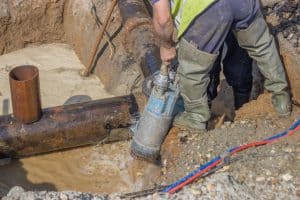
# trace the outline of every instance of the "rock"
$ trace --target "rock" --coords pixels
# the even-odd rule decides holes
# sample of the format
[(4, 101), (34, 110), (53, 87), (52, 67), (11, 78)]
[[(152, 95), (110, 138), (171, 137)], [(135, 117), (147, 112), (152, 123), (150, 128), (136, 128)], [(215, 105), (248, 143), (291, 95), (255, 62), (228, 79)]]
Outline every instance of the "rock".
[(256, 178), (256, 182), (264, 182), (265, 181), (265, 177), (261, 176), (257, 177)]
[(207, 190), (210, 192), (214, 192), (216, 189), (216, 185), (214, 184), (208, 184), (207, 186)]
[(287, 148), (289, 147), (283, 149), (283, 151), (287, 153), (292, 153), (293, 152), (292, 148)]
[(220, 172), (224, 172), (229, 170), (230, 169), (230, 165), (227, 165), (225, 166), (218, 171)]
[(24, 189), (22, 187), (16, 186), (12, 188), (7, 195), (7, 199), (16, 199), (16, 200), (21, 198), (21, 196), (24, 191)]
[(272, 174), (273, 173), (269, 170), (265, 170), (265, 174), (268, 176), (271, 176)]
[(60, 200), (68, 200), (68, 197), (65, 193), (61, 193), (59, 196)]
[(193, 188), (191, 188), (190, 191), (193, 195), (201, 195), (201, 190)]
[[(4, 200), (37, 200), (41, 199), (50, 200), (102, 200), (107, 199), (107, 195), (103, 195), (86, 193), (69, 191), (58, 192), (48, 191), (44, 191), (28, 192), (24, 191), (21, 187), (13, 187), (7, 196), (2, 198)], [(116, 200), (121, 199), (117, 196), (111, 194), (111, 198)]]
[(282, 174), (282, 179), (287, 182), (292, 180), (293, 178), (293, 176), (289, 174), (284, 174), (283, 176)]
[(276, 151), (272, 149), (270, 152), (271, 154), (275, 154), (276, 152)]

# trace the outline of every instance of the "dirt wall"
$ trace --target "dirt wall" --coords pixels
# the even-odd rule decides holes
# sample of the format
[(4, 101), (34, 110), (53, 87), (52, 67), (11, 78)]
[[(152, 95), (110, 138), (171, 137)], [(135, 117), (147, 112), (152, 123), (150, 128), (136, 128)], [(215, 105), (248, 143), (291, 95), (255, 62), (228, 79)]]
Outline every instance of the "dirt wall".
[(298, 104), (300, 103), (300, 4), (299, 0), (263, 0), (262, 2), (264, 7), (263, 11), (267, 21), (269, 24), (271, 32), (274, 34), (277, 40), (281, 56), (284, 63), (285, 67), (289, 80), (294, 101)]
[(36, 43), (40, 44), (45, 43), (60, 42), (64, 42), (64, 31), (62, 26), (63, 22), (64, 0), (2, 0), (0, 2), (0, 55), (6, 53), (22, 48), (29, 44)]
[[(140, 87), (135, 87), (137, 78), (139, 77), (139, 67), (131, 54), (126, 51), (121, 42), (125, 40), (123, 32), (122, 21), (117, 5), (114, 9), (109, 25), (99, 46), (93, 66), (93, 73), (99, 76), (106, 89), (110, 92), (117, 95), (126, 94), (130, 93), (132, 89)], [(111, 3), (111, 1), (101, 0), (68, 0), (65, 5), (64, 22), (64, 28), (66, 35), (67, 42), (72, 45), (82, 63), (87, 67), (92, 51), (95, 46), (96, 40), (101, 29), (104, 20), (106, 16)]]

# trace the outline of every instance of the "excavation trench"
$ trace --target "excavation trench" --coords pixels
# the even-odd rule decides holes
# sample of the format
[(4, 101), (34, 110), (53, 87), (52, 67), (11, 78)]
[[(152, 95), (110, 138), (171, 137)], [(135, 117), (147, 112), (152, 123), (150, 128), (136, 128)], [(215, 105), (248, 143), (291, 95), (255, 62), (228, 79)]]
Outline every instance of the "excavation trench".
[[(146, 187), (150, 187), (158, 176), (160, 171), (159, 167), (140, 161), (134, 160), (129, 154), (130, 133), (128, 129), (121, 127), (128, 127), (130, 123), (130, 108), (134, 103), (128, 97), (115, 97), (104, 90), (103, 86), (95, 76), (82, 80), (78, 73), (79, 69), (83, 67), (73, 51), (67, 45), (57, 44), (52, 44), (26, 48), (4, 55), (0, 57), (0, 65), (3, 66), (0, 71), (2, 88), (1, 89), (1, 114), (12, 113), (12, 107), (10, 101), (10, 90), (8, 82), (8, 71), (4, 66), (16, 66), (26, 62), (39, 66), (43, 111), (42, 119), (32, 124), (23, 125), (9, 115), (1, 116), (0, 128), (2, 141), (10, 141), (7, 148), (1, 146), (2, 159), (6, 153), (6, 156), (21, 157), (21, 159), (14, 159), (9, 163), (5, 164), (6, 160), (1, 160), (0, 173), (0, 180), (1, 196), (5, 195), (12, 186), (19, 185), (29, 190), (73, 190), (87, 192), (102, 193), (125, 192), (140, 190)], [(59, 152), (49, 153), (53, 151), (79, 146), (80, 144), (86, 147)], [(50, 108), (55, 104), (64, 106)], [(32, 154), (47, 153), (42, 155), (32, 156)], [(86, 146), (87, 144), (95, 144), (92, 146)], [(96, 100), (105, 98), (108, 100)], [(111, 120), (114, 124), (109, 124)], [(89, 115), (93, 118), (88, 119)]]
[[(42, 106), (45, 108), (86, 101), (126, 95), (135, 92), (140, 92), (142, 79), (154, 71), (159, 64), (157, 47), (150, 29), (148, 14), (143, 6), (143, 12), (136, 12), (139, 6), (134, 7), (128, 14), (125, 8), (127, 1), (121, 1), (121, 7), (114, 10), (111, 21), (97, 54), (92, 76), (85, 78), (79, 76), (78, 71), (87, 65), (89, 54), (94, 45), (97, 34), (105, 17), (109, 2), (105, 0), (93, 1), (72, 0), (44, 1), (27, 0), (22, 3), (15, 1), (1, 1), (0, 6), (4, 7), (0, 16), (0, 42), (0, 53), (5, 54), (0, 57), (0, 106), (2, 115), (12, 113), (8, 79), (8, 72), (15, 66), (27, 64), (37, 66), (40, 71)], [(130, 155), (130, 134), (128, 129), (122, 129), (117, 139), (99, 141), (97, 145), (89, 146), (14, 160), (9, 163), (2, 159), (0, 170), (0, 196), (5, 195), (12, 186), (18, 185), (23, 187), (27, 190), (52, 190), (56, 191), (71, 190), (99, 193), (129, 192), (141, 190), (162, 183), (162, 173), (166, 173), (159, 167), (142, 161), (134, 160)], [(263, 95), (249, 107), (244, 107), (234, 114), (231, 89), (223, 78), (221, 82), (219, 95), (213, 104), (213, 110), (214, 118), (211, 124), (211, 129), (218, 123), (221, 115), (225, 115), (229, 121), (234, 118), (241, 119), (274, 114), (270, 105), (269, 95)], [(293, 96), (296, 103), (300, 101), (299, 97), (300, 73), (299, 51), (279, 35), (280, 48), (286, 67), (292, 87)], [(180, 153), (177, 131), (173, 131), (164, 145), (162, 153), (164, 158), (170, 157), (170, 163), (176, 164), (176, 158)], [(273, 30), (285, 29), (287, 22), (282, 22), (286, 25), (279, 26), (281, 22), (269, 16), (274, 24)], [(258, 78), (255, 86), (258, 91), (262, 84)], [(293, 11), (295, 20), (299, 13)], [(274, 8), (268, 5), (267, 11)], [(142, 2), (130, 0), (131, 3)], [(121, 14), (125, 17), (122, 22)], [(294, 39), (295, 32), (290, 38)]]
[[(88, 61), (98, 33), (109, 5), (109, 1), (68, 1), (60, 0), (55, 2), (51, 1), (30, 2), (4, 1), (0, 2), (1, 12), (1, 50), (0, 65), (1, 87), (0, 91), (1, 105), (1, 114), (7, 116), (1, 118), (1, 131), (7, 139), (16, 143), (9, 142), (11, 150), (4, 148), (2, 153), (16, 157), (20, 157), (37, 153), (48, 153), (28, 158), (14, 159), (7, 163), (7, 159), (1, 160), (0, 173), (0, 196), (4, 196), (12, 186), (19, 185), (29, 190), (52, 190), (56, 191), (71, 190), (99, 193), (128, 192), (140, 190), (153, 185), (160, 172), (159, 167), (143, 162), (134, 160), (129, 153), (129, 144), (130, 134), (128, 129), (115, 129), (106, 133), (103, 124), (81, 121), (81, 117), (92, 115), (102, 122), (110, 121), (113, 116), (104, 112), (79, 112), (77, 117), (73, 111), (82, 110), (81, 105), (76, 108), (71, 104), (124, 95), (138, 91), (141, 81), (140, 74), (147, 76), (157, 67), (157, 47), (154, 42), (152, 32), (148, 30), (150, 24), (139, 24), (139, 18), (149, 18), (148, 12), (139, 1), (133, 2), (141, 5), (129, 11), (136, 14), (127, 15), (125, 1), (120, 4), (122, 13), (127, 16), (122, 20), (119, 13), (119, 7), (115, 8), (103, 39), (98, 49), (92, 68), (95, 75), (85, 78), (79, 77), (79, 70), (83, 69)], [(32, 125), (22, 125), (9, 116), (12, 110), (8, 80), (8, 73), (17, 65), (33, 65), (39, 68), (40, 72), (41, 97), (43, 110), (42, 118)], [(79, 145), (95, 144), (92, 146), (51, 153), (50, 152)], [(125, 32), (121, 24), (126, 24), (133, 25), (130, 32)], [(120, 120), (128, 124), (128, 113), (122, 113), (127, 116), (120, 115)], [(90, 139), (77, 137), (77, 141), (70, 139), (77, 135), (91, 135)], [(64, 145), (62, 140), (69, 140), (70, 144)], [(38, 127), (47, 122), (49, 127)], [(94, 110), (93, 103), (88, 103), (89, 107)], [(98, 131), (104, 133), (96, 138)], [(36, 144), (31, 147), (27, 145), (31, 142)], [(108, 100), (104, 106), (113, 103)], [(27, 133), (19, 136), (27, 128)], [(123, 43), (125, 36), (128, 43)], [(75, 127), (79, 130), (69, 131)], [(93, 131), (84, 133), (92, 128)], [(103, 107), (103, 111), (110, 109)], [(146, 38), (141, 32), (147, 34)], [(57, 42), (54, 44), (41, 44)], [(96, 130), (98, 125), (101, 130)], [(56, 43), (68, 43), (68, 45)]]

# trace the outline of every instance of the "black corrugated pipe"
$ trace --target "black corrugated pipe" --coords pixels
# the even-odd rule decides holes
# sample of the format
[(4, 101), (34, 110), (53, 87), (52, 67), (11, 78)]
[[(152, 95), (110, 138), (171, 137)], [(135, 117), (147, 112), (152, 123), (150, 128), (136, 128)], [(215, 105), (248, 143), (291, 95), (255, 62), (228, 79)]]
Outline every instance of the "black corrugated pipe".
[(119, 0), (118, 5), (123, 22), (123, 24), (125, 31), (124, 37), (123, 44), (128, 51), (132, 53), (139, 64), (144, 77), (147, 77), (151, 75), (155, 72), (159, 70), (161, 63), (159, 51), (159, 47), (155, 43), (155, 39), (153, 30), (152, 25), (152, 21), (149, 12), (146, 7), (144, 1), (138, 0)]

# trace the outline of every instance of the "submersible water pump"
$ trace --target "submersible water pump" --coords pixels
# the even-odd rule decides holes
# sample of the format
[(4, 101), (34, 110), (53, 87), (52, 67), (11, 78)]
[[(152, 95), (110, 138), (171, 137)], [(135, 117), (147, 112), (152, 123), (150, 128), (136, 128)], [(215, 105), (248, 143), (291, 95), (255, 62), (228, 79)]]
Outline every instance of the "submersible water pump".
[(134, 134), (131, 149), (132, 154), (136, 157), (152, 161), (155, 161), (159, 158), (161, 145), (171, 125), (174, 114), (174, 110), (179, 94), (179, 92), (175, 78), (176, 71), (171, 66), (169, 71), (168, 67), (163, 63), (160, 69), (160, 73), (155, 76), (154, 85), (150, 96), (147, 105), (146, 105), (140, 120), (139, 120), (135, 129), (133, 130)]

